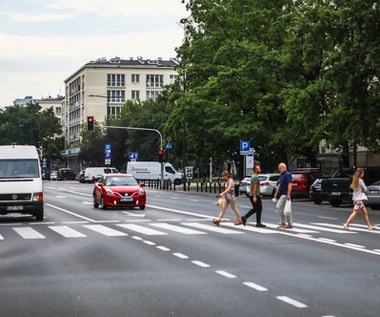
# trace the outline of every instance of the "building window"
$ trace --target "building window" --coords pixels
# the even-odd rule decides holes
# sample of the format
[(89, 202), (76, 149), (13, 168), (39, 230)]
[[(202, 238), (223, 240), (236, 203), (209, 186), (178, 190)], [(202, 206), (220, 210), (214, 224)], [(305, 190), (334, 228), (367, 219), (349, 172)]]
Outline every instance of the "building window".
[(149, 100), (149, 99), (154, 100), (158, 97), (159, 91), (146, 91), (146, 99)]
[(138, 74), (131, 74), (131, 82), (134, 83), (140, 83), (140, 75)]
[(108, 101), (114, 103), (124, 103), (125, 101), (125, 91), (123, 90), (109, 90), (108, 93)]
[(111, 106), (113, 107), (109, 107), (109, 114), (110, 118), (113, 118), (114, 119), (118, 117), (121, 111), (121, 107), (115, 106)]
[(108, 87), (125, 87), (125, 75), (123, 74), (108, 74), (107, 77), (107, 83)]
[(131, 96), (133, 100), (140, 100), (140, 91), (136, 90), (132, 90), (131, 92)]
[(153, 88), (162, 88), (163, 86), (163, 75), (148, 75), (150, 74), (146, 75), (146, 87)]
[(171, 74), (170, 77), (170, 84), (174, 84), (178, 78), (178, 75), (175, 75)]

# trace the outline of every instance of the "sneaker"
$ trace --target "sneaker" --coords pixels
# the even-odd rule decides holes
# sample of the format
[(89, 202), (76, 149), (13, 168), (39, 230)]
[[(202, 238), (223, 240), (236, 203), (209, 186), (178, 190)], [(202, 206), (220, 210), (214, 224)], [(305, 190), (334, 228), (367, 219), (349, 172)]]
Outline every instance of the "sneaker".
[(256, 226), (257, 227), (265, 228), (267, 226), (261, 223), (257, 223)]
[(350, 231), (350, 227), (347, 225), (345, 224), (343, 225), (344, 229), (345, 229), (349, 231)]
[(277, 229), (284, 229), (286, 225), (284, 223), (280, 223), (277, 227)]
[(247, 218), (243, 217), (241, 217), (242, 222), (244, 226), (246, 226)]
[(292, 229), (293, 227), (293, 225), (289, 224), (288, 224), (283, 227), (286, 229)]

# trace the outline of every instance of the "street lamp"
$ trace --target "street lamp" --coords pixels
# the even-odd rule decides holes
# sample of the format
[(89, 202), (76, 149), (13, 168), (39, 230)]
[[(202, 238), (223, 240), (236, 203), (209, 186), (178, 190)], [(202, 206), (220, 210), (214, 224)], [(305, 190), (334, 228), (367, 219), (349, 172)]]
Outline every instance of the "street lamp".
[[(109, 96), (93, 94), (90, 94), (89, 97), (90, 97), (106, 98), (107, 99), (106, 108), (106, 125), (109, 126), (109, 116), (110, 112), (109, 105)], [(107, 130), (107, 134), (108, 136), (108, 132)]]

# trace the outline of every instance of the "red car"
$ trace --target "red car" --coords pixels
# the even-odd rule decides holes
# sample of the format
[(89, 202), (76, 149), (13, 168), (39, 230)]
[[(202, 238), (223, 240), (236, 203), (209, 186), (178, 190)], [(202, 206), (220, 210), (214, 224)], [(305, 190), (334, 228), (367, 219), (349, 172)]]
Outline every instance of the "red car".
[(144, 187), (145, 187), (144, 183), (139, 183), (133, 175), (117, 173), (119, 174), (106, 174), (95, 183), (93, 191), (93, 204), (94, 208), (99, 208), (105, 209), (109, 207), (138, 207), (143, 210), (146, 204), (146, 193)]
[(318, 177), (319, 179), (322, 175), (319, 169), (308, 168), (304, 168), (306, 169), (300, 169), (292, 171), (292, 197), (295, 198), (309, 198), (310, 196), (310, 187)]

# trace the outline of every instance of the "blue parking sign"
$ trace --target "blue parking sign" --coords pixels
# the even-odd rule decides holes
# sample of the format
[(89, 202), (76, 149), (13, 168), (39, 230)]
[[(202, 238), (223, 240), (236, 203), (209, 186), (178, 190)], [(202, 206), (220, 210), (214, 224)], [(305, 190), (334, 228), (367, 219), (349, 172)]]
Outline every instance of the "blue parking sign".
[(250, 152), (250, 141), (240, 141), (240, 154), (243, 155), (248, 155)]

